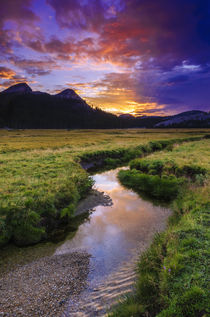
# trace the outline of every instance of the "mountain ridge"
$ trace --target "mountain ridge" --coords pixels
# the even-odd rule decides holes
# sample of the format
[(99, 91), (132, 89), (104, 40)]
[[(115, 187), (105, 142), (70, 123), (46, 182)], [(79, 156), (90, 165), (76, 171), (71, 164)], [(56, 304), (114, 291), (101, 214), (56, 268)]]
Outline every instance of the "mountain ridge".
[(25, 83), (19, 83), (6, 89), (0, 93), (0, 127), (19, 128), (53, 128), (57, 129), (62, 128), (146, 128), (174, 128), (178, 127), (183, 128), (210, 128), (210, 113), (199, 110), (193, 110), (187, 111), (171, 116), (149, 116), (135, 117), (130, 114), (122, 114), (118, 116), (102, 110), (98, 108), (95, 109), (90, 106), (72, 89), (68, 88), (56, 94), (52, 95), (48, 93), (39, 91), (34, 91)]
[(0, 94), (11, 93), (31, 93), (32, 91), (32, 90), (28, 84), (24, 83), (20, 83), (13, 85), (6, 89), (1, 92), (0, 93)]

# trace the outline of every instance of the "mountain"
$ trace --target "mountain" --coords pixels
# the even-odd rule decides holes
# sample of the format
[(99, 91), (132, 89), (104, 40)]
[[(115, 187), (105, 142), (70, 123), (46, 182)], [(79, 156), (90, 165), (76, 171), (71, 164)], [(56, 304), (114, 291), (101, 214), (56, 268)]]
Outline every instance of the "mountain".
[(6, 93), (11, 94), (11, 93), (18, 94), (24, 94), (31, 93), (32, 91), (32, 89), (25, 83), (21, 83), (14, 85), (10, 87), (2, 92), (0, 93), (3, 94), (8, 94)]
[(51, 95), (47, 93), (37, 91), (33, 91), (27, 84), (20, 84), (14, 85), (0, 93), (0, 127), (5, 127), (21, 129), (34, 128), (52, 128), (56, 129), (63, 128), (113, 128), (118, 127), (117, 123), (118, 117), (110, 113), (107, 113), (99, 109), (94, 109), (91, 107), (71, 89), (67, 89), (56, 95)]
[(60, 98), (67, 99), (73, 99), (83, 101), (83, 99), (72, 89), (66, 89), (61, 92), (55, 95), (56, 96)]
[(57, 94), (52, 95), (45, 92), (33, 91), (25, 82), (12, 86), (0, 93), (0, 128), (7, 127), (7, 128), (24, 129), (72, 129), (95, 128), (148, 128), (189, 127), (210, 127), (210, 114), (202, 111), (194, 111), (186, 112), (173, 116), (162, 117), (158, 116), (153, 116), (135, 117), (129, 114), (120, 115), (119, 117), (115, 115), (97, 108), (95, 109), (90, 106), (72, 89), (66, 89)]
[(156, 124), (155, 127), (162, 128), (166, 127), (169, 128), (177, 128), (177, 127), (181, 128), (206, 127), (210, 127), (210, 113), (205, 112), (197, 110), (192, 110), (194, 111), (189, 111), (185, 112), (172, 116), (168, 117), (167, 119)]

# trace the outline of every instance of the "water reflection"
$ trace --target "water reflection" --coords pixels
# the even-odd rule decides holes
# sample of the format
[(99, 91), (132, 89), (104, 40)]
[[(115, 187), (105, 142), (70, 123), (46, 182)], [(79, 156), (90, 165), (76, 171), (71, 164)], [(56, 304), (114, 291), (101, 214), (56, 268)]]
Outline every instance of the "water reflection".
[(59, 254), (68, 253), (80, 249), (84, 249), (92, 255), (92, 264), (91, 279), (102, 279), (107, 275), (117, 270), (120, 265), (131, 257), (133, 250), (139, 247), (147, 245), (155, 232), (163, 230), (166, 219), (170, 212), (168, 209), (159, 206), (155, 206), (150, 202), (142, 200), (137, 194), (121, 186), (117, 179), (118, 170), (112, 170), (101, 174), (97, 174), (93, 177), (95, 181), (95, 186), (98, 190), (106, 192), (112, 198), (113, 206), (100, 206), (96, 207), (89, 220), (80, 226), (74, 238), (66, 241), (56, 250), (55, 254)]

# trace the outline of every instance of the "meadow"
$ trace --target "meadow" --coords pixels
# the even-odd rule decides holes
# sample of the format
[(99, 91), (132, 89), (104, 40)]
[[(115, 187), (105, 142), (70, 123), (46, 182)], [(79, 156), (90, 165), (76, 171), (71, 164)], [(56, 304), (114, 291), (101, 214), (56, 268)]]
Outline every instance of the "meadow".
[[(15, 130), (10, 131), (0, 130), (0, 171), (1, 175), (0, 182), (0, 246), (4, 245), (11, 241), (19, 246), (33, 244), (45, 239), (49, 239), (58, 228), (72, 221), (74, 211), (79, 200), (87, 195), (92, 186), (92, 181), (87, 172), (79, 164), (81, 159), (90, 160), (105, 156), (109, 165), (119, 166), (120, 159), (124, 158), (124, 164), (133, 158), (140, 156), (143, 148), (151, 152), (153, 148), (157, 150), (159, 145), (155, 146), (159, 140), (163, 140), (174, 143), (174, 140), (202, 138), (209, 130), (149, 130), (131, 129), (129, 130)], [(108, 161), (114, 156), (115, 162)]]
[(63, 149), (67, 148), (71, 150), (72, 155), (76, 155), (79, 153), (86, 151), (92, 151), (108, 149), (113, 149), (144, 144), (152, 140), (179, 138), (183, 138), (193, 136), (202, 136), (205, 134), (210, 132), (209, 129), (168, 129), (170, 130), (162, 129), (130, 129), (98, 130), (100, 129), (92, 130), (39, 130), (11, 130), (9, 131), (0, 129), (0, 152), (1, 154), (18, 151), (47, 150), (45, 149)]
[(205, 317), (210, 313), (209, 298), (209, 286), (208, 282), (209, 270), (209, 227), (210, 195), (210, 139), (206, 139), (198, 141), (176, 144), (168, 150), (153, 153), (145, 158), (138, 158), (130, 162), (130, 170), (119, 172), (119, 178), (123, 185), (133, 189), (139, 193), (145, 193), (149, 196), (161, 200), (171, 201), (172, 215), (169, 219), (167, 230), (156, 236), (151, 246), (140, 258), (138, 264), (138, 276), (135, 293), (120, 304), (110, 316), (115, 317), (142, 316), (173, 317), (195, 317), (199, 316)]

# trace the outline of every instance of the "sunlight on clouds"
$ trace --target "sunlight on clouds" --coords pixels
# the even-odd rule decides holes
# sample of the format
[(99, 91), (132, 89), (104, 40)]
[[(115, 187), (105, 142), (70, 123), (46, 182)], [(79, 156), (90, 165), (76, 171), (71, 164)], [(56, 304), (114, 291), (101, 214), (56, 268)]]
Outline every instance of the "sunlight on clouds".
[(123, 73), (127, 71), (128, 69), (124, 64), (123, 66), (120, 62), (119, 64), (115, 62), (104, 60), (105, 61), (90, 59), (90, 58), (86, 56), (82, 56), (81, 58), (77, 59), (74, 60), (74, 62), (71, 67), (72, 68), (76, 69), (81, 68), (84, 70), (82, 71), (102, 71), (119, 73)]
[[(151, 111), (154, 115), (159, 114), (164, 105), (159, 105), (155, 102), (143, 102), (144, 98), (137, 97), (132, 89), (128, 87), (125, 87), (127, 82), (127, 73), (120, 74), (116, 73), (107, 74), (103, 79), (87, 83), (68, 83), (67, 85), (74, 90), (81, 96), (91, 105), (95, 107), (99, 107), (106, 111), (108, 111), (117, 114), (131, 114), (135, 116), (142, 115), (149, 115)], [(139, 100), (142, 99), (142, 101)]]
[(103, 107), (103, 105), (101, 106), (103, 110), (117, 114), (130, 114), (134, 116), (151, 115), (151, 111), (152, 113), (152, 115), (158, 115), (162, 114), (161, 110), (164, 109), (164, 105), (157, 105), (157, 103), (147, 103), (141, 104), (136, 102), (130, 101), (125, 101), (125, 105), (124, 107), (119, 104), (117, 107)]
[[(209, 35), (208, 31), (209, 21), (208, 1), (195, 1), (194, 5), (190, 5), (190, 0), (174, 1), (105, 0), (101, 1), (46, 0), (48, 1), (14, 0), (12, 1), (1, 1), (0, 20), (0, 41), (1, 51), (0, 84), (6, 88), (15, 83), (25, 81), (32, 84), (34, 90), (41, 89), (53, 94), (66, 88), (72, 88), (92, 105), (118, 113), (131, 113), (135, 115), (146, 114), (159, 114), (164, 115), (191, 109), (198, 109), (209, 110), (209, 80), (210, 66), (209, 55)], [(10, 2), (18, 2), (18, 6), (12, 6)]]

